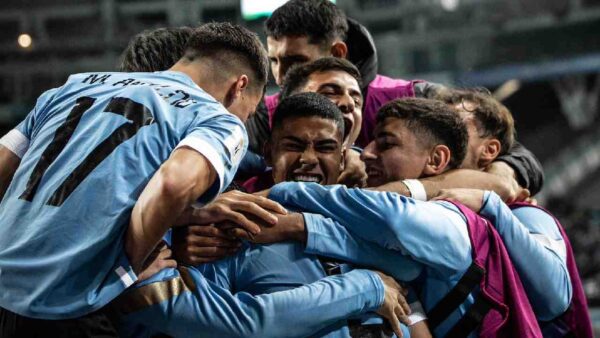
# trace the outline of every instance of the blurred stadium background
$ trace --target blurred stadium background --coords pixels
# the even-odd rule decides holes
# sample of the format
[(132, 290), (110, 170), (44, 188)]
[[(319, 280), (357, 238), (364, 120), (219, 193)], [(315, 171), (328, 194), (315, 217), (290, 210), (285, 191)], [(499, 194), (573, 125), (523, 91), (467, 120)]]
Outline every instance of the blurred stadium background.
[[(369, 28), (379, 50), (379, 73), (407, 79), (417, 78), (460, 86), (485, 86), (506, 104), (514, 114), (520, 141), (535, 153), (544, 165), (546, 180), (538, 201), (556, 214), (567, 228), (575, 248), (590, 305), (600, 307), (600, 0), (336, 0), (337, 5)], [(244, 0), (4, 0), (0, 4), (0, 134), (4, 134), (24, 117), (43, 91), (62, 84), (70, 73), (115, 70), (120, 53), (131, 36), (145, 29), (169, 26), (191, 25), (211, 21), (229, 21), (241, 23), (262, 34), (262, 22), (272, 6), (286, 1)], [(592, 311), (596, 324), (600, 327), (600, 312)]]

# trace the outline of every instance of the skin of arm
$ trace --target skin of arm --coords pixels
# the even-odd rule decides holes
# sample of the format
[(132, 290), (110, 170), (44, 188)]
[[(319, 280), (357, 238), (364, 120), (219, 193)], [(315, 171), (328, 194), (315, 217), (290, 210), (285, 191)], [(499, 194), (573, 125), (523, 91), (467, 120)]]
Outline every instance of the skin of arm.
[(4, 146), (0, 145), (0, 199), (1, 201), (12, 180), (13, 176), (17, 169), (20, 163), (21, 159), (15, 154)]
[(159, 168), (142, 192), (133, 209), (129, 226), (126, 234), (125, 249), (130, 262), (135, 272), (139, 272), (144, 261), (169, 228), (186, 208), (211, 187), (217, 176), (216, 171), (204, 156), (194, 150), (184, 147), (175, 150), (168, 160)]
[[(492, 174), (481, 171), (466, 169), (458, 169), (449, 171), (437, 176), (418, 179), (423, 185), (427, 193), (427, 198), (430, 199), (438, 195), (442, 189), (461, 188), (468, 188), (495, 191), (503, 200), (512, 201), (517, 199), (522, 189), (520, 189), (513, 178), (506, 177)], [(394, 192), (410, 198), (410, 192), (404, 183), (400, 181), (394, 181), (375, 188), (372, 190)]]

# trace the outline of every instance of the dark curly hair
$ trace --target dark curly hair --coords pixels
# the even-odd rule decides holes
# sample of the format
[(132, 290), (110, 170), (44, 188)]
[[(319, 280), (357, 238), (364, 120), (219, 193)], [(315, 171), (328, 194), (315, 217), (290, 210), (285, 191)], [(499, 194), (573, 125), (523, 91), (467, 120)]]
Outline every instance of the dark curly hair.
[(320, 44), (325, 42), (330, 43), (337, 39), (345, 40), (348, 29), (347, 19), (344, 13), (334, 4), (328, 0), (291, 0), (273, 12), (272, 16), (265, 23), (266, 35), (278, 39), (284, 36), (307, 36), (311, 44)]
[(278, 105), (274, 114), (272, 131), (273, 129), (273, 133), (280, 128), (288, 118), (305, 117), (318, 117), (326, 119), (333, 120), (338, 128), (340, 137), (343, 137), (345, 128), (342, 113), (338, 107), (330, 100), (324, 96), (316, 93), (307, 92), (289, 96), (281, 101)]
[(349, 61), (345, 59), (333, 57), (325, 57), (306, 64), (295, 65), (287, 72), (283, 82), (283, 88), (281, 93), (281, 97), (284, 98), (293, 94), (306, 85), (309, 77), (314, 73), (332, 71), (342, 71), (347, 73), (356, 79), (360, 88), (362, 84), (360, 71)]
[(468, 141), (468, 135), (466, 127), (459, 114), (451, 107), (438, 100), (419, 98), (403, 98), (391, 101), (380, 108), (377, 114), (377, 123), (381, 123), (387, 118), (391, 117), (404, 120), (407, 124), (407, 128), (414, 132), (420, 141), (432, 146), (439, 144), (446, 145), (450, 150), (451, 154), (451, 158), (448, 165), (449, 169), (459, 168), (466, 154)]
[(136, 35), (129, 41), (128, 45), (121, 55), (121, 60), (118, 69), (124, 72), (146, 72), (163, 71), (170, 68), (183, 56), (185, 48), (189, 38), (193, 35), (194, 31), (191, 27), (177, 27), (173, 28), (162, 28), (151, 30), (146, 30)]
[(464, 110), (473, 114), (475, 120), (475, 124), (480, 137), (489, 137), (498, 139), (501, 144), (501, 151), (499, 156), (507, 153), (512, 147), (515, 141), (515, 130), (513, 117), (509, 109), (493, 97), (490, 92), (485, 89), (478, 88), (466, 89), (447, 89), (436, 92), (433, 98), (452, 105), (462, 105)]

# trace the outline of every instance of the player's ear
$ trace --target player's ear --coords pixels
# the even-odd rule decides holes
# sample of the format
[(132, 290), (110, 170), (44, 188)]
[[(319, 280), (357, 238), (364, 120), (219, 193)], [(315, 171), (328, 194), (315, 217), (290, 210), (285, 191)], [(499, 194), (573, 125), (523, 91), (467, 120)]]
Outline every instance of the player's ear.
[(348, 48), (344, 41), (337, 41), (332, 44), (330, 49), (331, 53), (332, 56), (340, 58), (346, 58), (348, 52)]
[(481, 151), (480, 156), (478, 162), (478, 167), (481, 168), (487, 167), (490, 164), (498, 157), (501, 151), (501, 144), (499, 140), (494, 138), (486, 139), (483, 143), (481, 147)]
[(446, 169), (450, 161), (451, 156), (451, 152), (449, 148), (445, 145), (438, 144), (434, 147), (430, 153), (428, 160), (422, 173), (427, 176), (435, 176), (443, 173)]
[(231, 106), (234, 102), (242, 97), (242, 93), (248, 88), (249, 80), (248, 76), (246, 74), (242, 74), (236, 78), (234, 82), (232, 82), (228, 90), (224, 99), (224, 106), (227, 107)]

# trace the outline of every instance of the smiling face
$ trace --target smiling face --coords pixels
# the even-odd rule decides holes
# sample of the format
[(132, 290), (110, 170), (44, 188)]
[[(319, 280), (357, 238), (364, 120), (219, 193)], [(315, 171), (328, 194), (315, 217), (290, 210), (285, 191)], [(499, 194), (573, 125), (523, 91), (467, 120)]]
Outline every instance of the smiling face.
[(270, 156), (268, 159), (273, 169), (273, 178), (275, 183), (286, 181), (295, 181), (316, 182), (322, 184), (335, 184), (342, 169), (343, 164), (342, 135), (334, 120), (311, 116), (312, 117), (294, 117), (287, 119), (279, 128), (275, 129), (268, 147)]
[(300, 92), (315, 92), (325, 96), (335, 103), (342, 112), (345, 125), (344, 145), (350, 146), (354, 143), (360, 132), (362, 121), (362, 111), (363, 99), (358, 82), (355, 78), (346, 72), (339, 70), (330, 70), (332, 71), (317, 72), (310, 75), (304, 87)]
[(396, 181), (404, 179), (414, 179), (422, 176), (424, 168), (428, 161), (431, 149), (422, 143), (417, 137), (408, 127), (405, 120), (393, 117), (389, 117), (376, 125), (375, 132), (375, 140), (370, 143), (364, 150), (361, 156), (366, 165), (368, 177), (367, 184), (370, 187), (375, 187), (392, 181)]
[(331, 56), (330, 50), (318, 44), (309, 43), (307, 36), (283, 36), (277, 39), (269, 36), (267, 39), (267, 47), (271, 70), (278, 86), (281, 86), (286, 73), (291, 66), (310, 62), (326, 56)]

